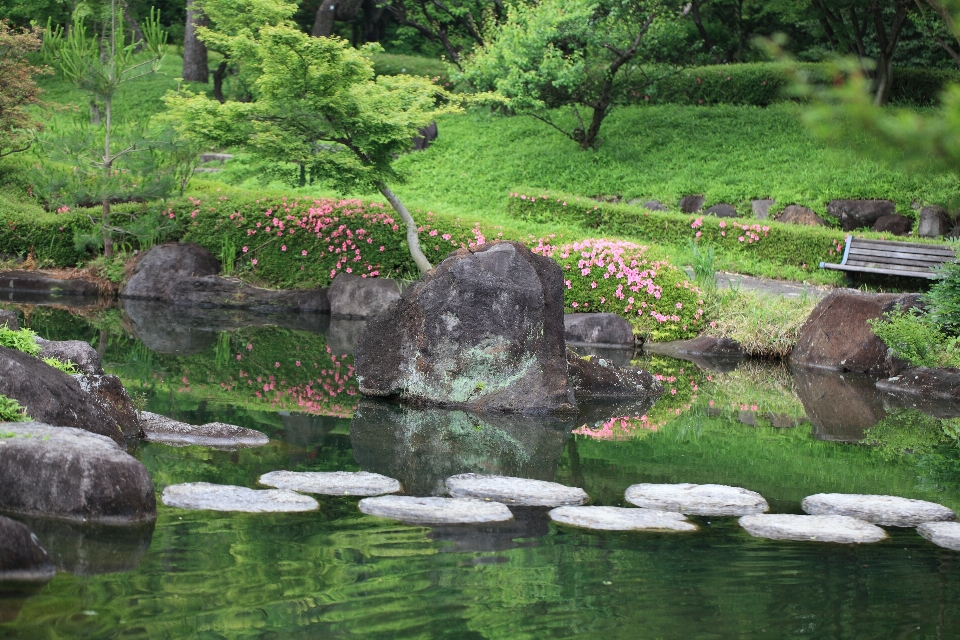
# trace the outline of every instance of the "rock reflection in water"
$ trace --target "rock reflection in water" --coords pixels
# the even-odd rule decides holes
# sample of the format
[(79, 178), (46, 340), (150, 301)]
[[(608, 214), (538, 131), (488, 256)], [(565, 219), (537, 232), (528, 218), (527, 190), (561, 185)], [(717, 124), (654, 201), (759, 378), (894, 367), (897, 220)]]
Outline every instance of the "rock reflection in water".
[(520, 547), (536, 546), (536, 539), (545, 536), (549, 533), (549, 508), (512, 507), (514, 519), (510, 521), (475, 525), (447, 525), (433, 526), (427, 536), (435, 541), (449, 543), (440, 547), (440, 552), (495, 552)]
[(792, 371), (797, 393), (814, 427), (814, 437), (821, 440), (857, 443), (864, 439), (866, 430), (878, 423), (886, 414), (880, 392), (876, 388), (876, 378), (862, 374), (840, 373), (824, 370), (793, 366)]
[(362, 470), (379, 473), (398, 479), (407, 495), (425, 496), (446, 494), (444, 480), (451, 475), (468, 472), (505, 475), (553, 481), (566, 439), (577, 424), (572, 418), (486, 414), (482, 416), (458, 410), (417, 409), (364, 398), (359, 402), (351, 426), (351, 440), (354, 456)]
[(149, 549), (153, 536), (155, 520), (135, 526), (111, 526), (84, 524), (55, 519), (23, 516), (17, 515), (16, 519), (27, 525), (36, 535), (50, 556), (57, 570), (83, 576), (134, 571)]

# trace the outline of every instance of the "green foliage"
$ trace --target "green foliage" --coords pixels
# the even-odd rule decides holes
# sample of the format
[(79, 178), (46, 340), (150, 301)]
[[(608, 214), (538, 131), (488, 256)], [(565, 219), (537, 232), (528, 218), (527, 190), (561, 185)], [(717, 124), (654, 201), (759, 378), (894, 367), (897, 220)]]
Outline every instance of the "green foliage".
[(41, 351), (41, 347), (37, 344), (36, 340), (37, 334), (28, 328), (24, 328), (19, 330), (13, 330), (5, 326), (0, 326), (0, 346), (13, 349), (35, 356)]
[(126, 261), (131, 257), (125, 252), (119, 252), (110, 257), (101, 256), (92, 261), (90, 265), (100, 277), (104, 278), (116, 284), (120, 284), (124, 281), (126, 274)]
[[(0, 394), (0, 422), (23, 422), (30, 421), (33, 419), (26, 414), (26, 408), (21, 406), (17, 401)], [(4, 434), (0, 434), (0, 437), (5, 437)]]
[(953, 337), (960, 336), (960, 263), (954, 262), (943, 264), (938, 271), (939, 278), (925, 295), (924, 300), (928, 306), (930, 319), (945, 335)]
[(223, 236), (219, 254), (222, 273), (228, 277), (232, 276), (234, 271), (234, 266), (236, 258), (237, 247), (232, 237), (228, 236)]
[(616, 313), (627, 319), (639, 334), (656, 341), (664, 341), (695, 337), (703, 329), (703, 294), (690, 283), (684, 272), (665, 260), (659, 260), (649, 254), (647, 248), (628, 242), (590, 239), (555, 247), (541, 240), (533, 252), (554, 258), (564, 270), (565, 284), (565, 312), (605, 312)]
[(385, 53), (374, 53), (372, 57), (374, 71), (377, 76), (412, 75), (426, 77), (445, 87), (450, 87), (452, 83), (450, 66), (445, 62), (431, 58), (420, 56)]
[(707, 292), (713, 292), (716, 288), (716, 259), (714, 249), (706, 243), (699, 243), (692, 239), (688, 245), (692, 256), (692, 266), (694, 274), (694, 280), (698, 287)]
[[(876, 446), (888, 459), (910, 454), (930, 454), (942, 445), (948, 443), (955, 444), (955, 440), (948, 435), (940, 420), (916, 410), (908, 409), (899, 409), (890, 413), (874, 426), (867, 430), (865, 444)], [(955, 430), (955, 423), (951, 421), (942, 421), (947, 423), (952, 434)]]
[(48, 358), (42, 358), (42, 361), (49, 366), (53, 367), (66, 374), (73, 375), (80, 373), (75, 364), (70, 361), (63, 362), (55, 358), (50, 357)]
[(929, 367), (960, 367), (960, 337), (949, 338), (942, 333), (930, 314), (915, 308), (887, 313), (881, 318), (867, 320), (873, 331), (894, 353), (898, 357), (908, 361), (914, 366)]
[(817, 302), (813, 297), (797, 299), (774, 295), (767, 295), (751, 291), (724, 290), (716, 293), (710, 302), (708, 334), (722, 338), (728, 338), (737, 341), (746, 353), (756, 357), (784, 358), (791, 352), (798, 339), (803, 325)]

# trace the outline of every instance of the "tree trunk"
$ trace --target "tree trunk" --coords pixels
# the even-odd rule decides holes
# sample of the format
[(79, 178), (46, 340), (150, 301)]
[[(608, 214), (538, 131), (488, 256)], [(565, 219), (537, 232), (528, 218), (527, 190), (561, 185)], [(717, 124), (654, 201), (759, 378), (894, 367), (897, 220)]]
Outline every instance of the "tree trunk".
[(404, 222), (406, 226), (406, 237), (410, 253), (421, 273), (425, 273), (433, 268), (422, 251), (419, 242), (417, 225), (409, 212), (396, 195), (382, 182), (377, 182), (376, 186), (381, 193), (388, 201)]
[(317, 11), (314, 24), (311, 33), (312, 37), (328, 37), (332, 35), (335, 20), (348, 21), (353, 19), (357, 14), (360, 8), (362, 0), (324, 0)]
[(99, 107), (95, 100), (89, 100), (90, 116), (90, 124), (95, 125), (100, 125), (101, 121), (101, 116)]
[(888, 32), (883, 26), (883, 14), (878, 0), (873, 0), (872, 7), (873, 16), (879, 48), (879, 52), (874, 79), (874, 87), (875, 93), (874, 102), (875, 106), (882, 106), (888, 101), (893, 81), (893, 58), (909, 14), (910, 6), (907, 2), (898, 2), (893, 22)]
[[(105, 100), (105, 131), (104, 154), (104, 170), (108, 182), (112, 172), (111, 137), (112, 113), (112, 99), (108, 96)], [(110, 198), (109, 193), (105, 193), (102, 203), (102, 227), (101, 231), (102, 235), (104, 251), (104, 257), (109, 258), (113, 256), (113, 247), (110, 223)]]
[(187, 8), (184, 37), (182, 78), (187, 81), (208, 83), (209, 73), (207, 49), (205, 45), (197, 36), (196, 26), (207, 26), (208, 20), (201, 10), (194, 7), (194, 0), (187, 0)]
[(216, 70), (214, 70), (212, 74), (213, 78), (213, 90), (214, 96), (221, 104), (225, 103), (225, 98), (223, 92), (223, 82), (227, 74), (228, 64), (226, 60), (220, 62)]

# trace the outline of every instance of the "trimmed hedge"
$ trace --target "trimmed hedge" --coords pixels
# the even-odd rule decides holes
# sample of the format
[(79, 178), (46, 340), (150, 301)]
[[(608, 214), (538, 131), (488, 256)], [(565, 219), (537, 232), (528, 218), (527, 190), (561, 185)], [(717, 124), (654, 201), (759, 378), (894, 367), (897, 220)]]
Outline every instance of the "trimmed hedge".
[[(625, 101), (631, 103), (659, 103), (697, 105), (710, 105), (723, 104), (764, 106), (792, 99), (790, 88), (792, 83), (787, 66), (780, 63), (745, 63), (688, 68), (657, 81), (651, 86), (632, 87), (628, 80), (621, 89)], [(952, 70), (903, 67), (894, 69), (894, 82), (890, 98), (893, 103), (924, 106), (936, 104), (947, 84), (960, 82), (960, 72)], [(808, 74), (811, 81), (818, 84), (828, 84), (832, 82), (827, 66), (817, 63), (801, 63), (799, 68)]]
[[(516, 217), (540, 223), (556, 223), (575, 224), (586, 229), (656, 243), (684, 246), (692, 241), (709, 244), (727, 253), (749, 256), (775, 264), (796, 267), (811, 272), (819, 268), (819, 262), (840, 262), (847, 233), (833, 228), (795, 225), (744, 218), (719, 218), (708, 215), (650, 211), (638, 206), (605, 203), (557, 192), (521, 188), (509, 194), (506, 210)], [(856, 237), (886, 239), (886, 234), (857, 231)], [(908, 237), (896, 237), (897, 241), (925, 241)]]
[(0, 195), (0, 253), (23, 258), (33, 251), (39, 265), (75, 266), (86, 257), (86, 252), (75, 248), (73, 240), (75, 229), (88, 233), (94, 229), (88, 218), (82, 211), (71, 211), (63, 213), (48, 212), (33, 203), (20, 202)]

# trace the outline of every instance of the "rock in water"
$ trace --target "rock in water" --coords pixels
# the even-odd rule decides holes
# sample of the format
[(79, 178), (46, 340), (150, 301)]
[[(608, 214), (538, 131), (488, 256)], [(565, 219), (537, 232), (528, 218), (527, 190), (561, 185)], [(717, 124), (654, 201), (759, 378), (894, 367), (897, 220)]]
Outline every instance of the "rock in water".
[(917, 532), (923, 537), (937, 545), (951, 550), (960, 551), (960, 523), (956, 522), (928, 522), (922, 524), (917, 527)]
[(16, 350), (0, 347), (0, 393), (16, 400), (27, 409), (27, 414), (37, 421), (56, 426), (73, 427), (109, 437), (119, 444), (124, 443), (124, 437), (117, 422), (103, 411), (98, 402), (84, 391), (78, 381), (71, 376), (48, 365), (34, 357)]
[(79, 374), (74, 376), (83, 391), (87, 393), (92, 401), (102, 410), (104, 414), (113, 419), (117, 424), (125, 438), (139, 438), (143, 436), (141, 419), (120, 379), (114, 375)]
[(836, 515), (815, 516), (811, 515), (777, 514), (756, 514), (740, 517), (739, 523), (751, 536), (779, 540), (809, 541), (847, 543), (873, 543), (884, 539), (888, 536), (880, 527), (852, 517)]
[(803, 510), (810, 515), (845, 515), (879, 525), (902, 527), (913, 527), (927, 522), (956, 520), (956, 514), (950, 509), (942, 505), (926, 501), (883, 495), (844, 494), (833, 493), (829, 494), (817, 494), (806, 497), (801, 504)]
[(685, 483), (675, 484), (655, 484), (643, 483), (630, 486), (625, 492), (626, 501), (640, 507), (683, 513), (687, 515), (718, 516), (739, 516), (766, 512), (769, 508), (767, 502), (760, 494), (743, 488), (711, 484), (702, 485)]
[(655, 530), (660, 531), (695, 531), (698, 527), (688, 521), (683, 514), (656, 510), (600, 506), (563, 506), (550, 510), (549, 515), (552, 520), (561, 524), (594, 530), (619, 531)]
[(867, 320), (880, 318), (884, 313), (916, 306), (919, 301), (919, 294), (876, 294), (847, 289), (839, 289), (833, 291), (819, 302), (803, 326), (800, 337), (790, 356), (790, 364), (820, 368), (884, 375), (893, 375), (909, 366), (906, 362), (893, 357), (887, 347), (873, 331)]
[(54, 427), (34, 422), (30, 423), (3, 423), (0, 428), (5, 437), (0, 440), (0, 511), (95, 522), (123, 524), (151, 520), (156, 517), (156, 504), (152, 479), (144, 466), (108, 438), (73, 428)]
[(183, 446), (196, 445), (228, 450), (266, 445), (269, 441), (268, 437), (259, 431), (223, 423), (210, 423), (198, 426), (180, 422), (164, 416), (148, 412), (142, 412), (141, 415), (145, 437), (149, 441), (162, 443), (171, 446)]
[(452, 476), (444, 482), (451, 496), (455, 498), (470, 498), (495, 501), (514, 506), (527, 506), (554, 507), (566, 505), (583, 505), (588, 499), (588, 495), (580, 488), (567, 486), (552, 482), (504, 476), (467, 473)]
[(663, 385), (648, 371), (632, 367), (619, 367), (604, 358), (581, 357), (568, 348), (567, 352), (568, 376), (577, 401), (588, 400), (627, 400), (653, 403), (663, 392)]
[(159, 245), (146, 252), (138, 261), (129, 280), (121, 292), (121, 297), (148, 299), (173, 300), (173, 288), (183, 279), (217, 275), (220, 270), (220, 263), (211, 252), (193, 243), (179, 243)]
[(365, 472), (308, 472), (274, 471), (262, 475), (259, 479), (260, 484), (273, 487), (306, 493), (330, 495), (373, 496), (396, 493), (402, 489), (399, 481), (380, 474)]
[(35, 535), (23, 524), (0, 515), (0, 581), (8, 580), (25, 581), (47, 581), (55, 575), (56, 570), (47, 552), (43, 548)]
[(192, 510), (204, 510), (257, 513), (305, 512), (318, 509), (319, 505), (313, 498), (290, 491), (277, 489), (269, 490), (257, 490), (231, 485), (221, 485), (203, 482), (169, 485), (163, 490), (161, 498), (163, 503), (168, 506)]
[(466, 524), (507, 521), (513, 518), (511, 511), (504, 505), (498, 502), (469, 499), (431, 497), (382, 496), (362, 499), (359, 503), (359, 510), (366, 514), (397, 520), (410, 524)]
[(554, 260), (537, 255), (518, 242), (496, 242), (456, 251), (401, 294), (400, 299), (368, 323), (360, 338), (355, 358), (356, 373), (362, 395), (392, 397), (408, 403), (467, 408), (473, 410), (539, 413), (574, 410), (575, 399), (567, 377), (563, 317), (563, 273)]

